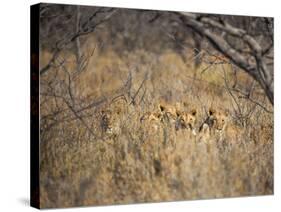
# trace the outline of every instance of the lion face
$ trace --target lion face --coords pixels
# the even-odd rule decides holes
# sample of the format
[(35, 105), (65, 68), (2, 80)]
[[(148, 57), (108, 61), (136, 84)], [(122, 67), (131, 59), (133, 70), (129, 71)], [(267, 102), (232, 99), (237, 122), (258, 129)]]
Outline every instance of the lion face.
[(196, 118), (197, 113), (196, 109), (194, 109), (189, 112), (183, 112), (179, 114), (179, 122), (182, 128), (194, 129), (195, 128)]
[(119, 128), (118, 117), (110, 110), (102, 110), (101, 113), (101, 118), (100, 123), (102, 131), (108, 134), (113, 134), (118, 132)]
[(217, 110), (213, 109), (210, 108), (209, 111), (209, 116), (212, 121), (213, 119), (213, 128), (220, 131), (224, 130), (227, 124), (229, 117), (227, 116), (229, 116), (227, 111), (218, 109)]

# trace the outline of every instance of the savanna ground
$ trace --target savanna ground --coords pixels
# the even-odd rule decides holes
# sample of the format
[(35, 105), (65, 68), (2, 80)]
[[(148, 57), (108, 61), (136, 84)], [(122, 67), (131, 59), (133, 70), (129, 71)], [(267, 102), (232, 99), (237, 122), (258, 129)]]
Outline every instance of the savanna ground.
[[(171, 49), (155, 52), (139, 47), (121, 54), (109, 47), (102, 50), (94, 36), (86, 36), (82, 50), (88, 54), (86, 67), (77, 74), (76, 70), (75, 55), (71, 50), (62, 50), (56, 66), (52, 67), (45, 75), (41, 76), (40, 87), (41, 140), (40, 145), (40, 207), (69, 207), (85, 205), (123, 204), (132, 203), (185, 200), (273, 194), (273, 108), (267, 99), (263, 91), (254, 80), (234, 65), (229, 63), (220, 63), (211, 65), (202, 61), (200, 65), (195, 67), (192, 52), (186, 52), (186, 59)], [(155, 131), (149, 122), (139, 122), (145, 112), (156, 110), (158, 102), (163, 101), (173, 105), (177, 102), (187, 102), (187, 110), (197, 108), (197, 118), (195, 127), (197, 131), (205, 119), (209, 108), (221, 108), (229, 111), (230, 124), (238, 129), (235, 133), (223, 138), (212, 136), (203, 142), (199, 137), (184, 129), (176, 131), (174, 125), (168, 122), (161, 122)], [(257, 100), (259, 104), (242, 97), (240, 93), (231, 88), (253, 89), (251, 96)], [(40, 65), (44, 66), (51, 57), (48, 51), (42, 49), (40, 53)], [(103, 115), (104, 110), (110, 113), (113, 129), (109, 133)], [(212, 60), (205, 55), (205, 60)]]

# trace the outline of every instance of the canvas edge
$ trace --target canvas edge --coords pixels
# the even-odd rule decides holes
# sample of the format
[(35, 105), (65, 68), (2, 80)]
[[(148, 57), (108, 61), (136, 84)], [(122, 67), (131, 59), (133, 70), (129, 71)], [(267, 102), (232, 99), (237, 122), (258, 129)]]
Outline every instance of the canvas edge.
[(39, 174), (39, 145), (40, 141), (39, 122), (39, 20), (40, 4), (30, 5), (30, 106), (31, 104), (30, 113), (30, 173), (30, 206), (39, 209), (40, 207), (40, 188), (39, 183), (40, 185)]

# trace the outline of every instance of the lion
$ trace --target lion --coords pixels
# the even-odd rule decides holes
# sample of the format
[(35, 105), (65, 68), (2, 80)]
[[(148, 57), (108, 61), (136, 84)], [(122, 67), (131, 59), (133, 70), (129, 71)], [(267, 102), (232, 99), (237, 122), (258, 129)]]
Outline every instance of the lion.
[(175, 123), (177, 119), (178, 115), (178, 111), (176, 107), (172, 105), (165, 103), (160, 103), (158, 106), (158, 110), (162, 115), (163, 119), (166, 119), (168, 122)]
[(150, 127), (156, 131), (158, 130), (161, 125), (170, 124), (172, 124), (172, 126), (175, 124), (178, 116), (178, 112), (176, 108), (172, 105), (167, 103), (162, 103), (164, 102), (157, 104), (156, 110), (155, 110), (151, 112), (150, 111), (143, 114), (140, 119), (140, 122)]
[(226, 128), (229, 121), (229, 112), (226, 110), (219, 109), (215, 110), (211, 108), (209, 110), (209, 115), (213, 121), (213, 127), (215, 130), (220, 132), (225, 131)]
[(229, 116), (229, 111), (224, 109), (219, 108), (213, 109), (215, 108), (209, 108), (208, 115), (204, 122), (200, 125), (199, 132), (202, 138), (206, 140), (212, 136), (218, 135), (219, 139), (232, 138), (236, 138), (239, 133), (242, 129), (241, 129), (237, 126), (231, 123), (230, 114)]
[(196, 119), (197, 113), (196, 109), (193, 109), (189, 111), (185, 111), (183, 107), (181, 107), (180, 103), (177, 102), (174, 106), (170, 104), (166, 103), (161, 103), (157, 105), (157, 107), (156, 111), (151, 112), (147, 112), (140, 118), (140, 122), (144, 122), (149, 125), (156, 130), (159, 129), (159, 126), (168, 124), (168, 125), (172, 127), (177, 131), (180, 129), (185, 129), (189, 130), (193, 133), (192, 134), (196, 135), (195, 125), (197, 118)]
[(226, 127), (229, 119), (228, 115), (228, 111), (223, 110), (221, 109), (217, 109), (209, 108), (208, 115), (204, 122), (201, 125), (199, 129), (199, 131), (200, 133), (203, 129), (203, 127), (206, 131), (206, 127), (209, 126), (211, 132), (220, 131), (226, 130), (225, 129)]
[(196, 123), (197, 117), (196, 119), (197, 114), (197, 110), (195, 109), (193, 109), (188, 112), (184, 111), (180, 112), (181, 111), (177, 111), (177, 114), (178, 118), (176, 124), (176, 130), (183, 129), (187, 129), (192, 131), (192, 134), (196, 135), (195, 125)]
[(120, 134), (120, 125), (119, 120), (116, 114), (112, 111), (108, 109), (102, 109), (100, 113), (100, 126), (102, 130), (102, 134), (111, 135), (116, 135)]
[(128, 112), (128, 103), (126, 98), (123, 94), (119, 96), (115, 97), (105, 105), (99, 110), (100, 124), (102, 135), (106, 135), (113, 136), (119, 135), (121, 132), (121, 124), (125, 114)]

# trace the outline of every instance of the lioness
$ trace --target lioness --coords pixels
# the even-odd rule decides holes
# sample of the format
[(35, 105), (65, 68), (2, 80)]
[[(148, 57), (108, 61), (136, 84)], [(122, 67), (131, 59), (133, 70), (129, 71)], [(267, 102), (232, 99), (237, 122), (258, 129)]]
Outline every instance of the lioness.
[(225, 130), (225, 129), (227, 125), (228, 119), (229, 121), (228, 113), (227, 111), (220, 109), (216, 109), (210, 108), (208, 112), (208, 115), (204, 122), (201, 125), (199, 129), (199, 133), (200, 132), (204, 129), (202, 128), (206, 129), (206, 126), (209, 126), (210, 130), (210, 131), (214, 132), (217, 131), (221, 131)]
[(215, 109), (211, 108), (210, 108), (208, 112), (208, 116), (206, 119), (202, 124), (199, 129), (201, 136), (202, 137), (206, 139), (214, 135), (218, 135), (220, 139), (231, 138), (237, 138), (237, 136), (242, 130), (241, 128), (231, 123), (229, 113), (228, 111), (220, 108)]
[(120, 125), (118, 117), (110, 110), (106, 109), (102, 109), (100, 115), (100, 124), (102, 131), (103, 135), (105, 133), (108, 135), (115, 135), (119, 134), (120, 129)]
[(100, 110), (100, 126), (102, 131), (102, 135), (106, 135), (113, 136), (119, 135), (121, 131), (121, 126), (122, 120), (128, 109), (126, 103), (123, 99), (119, 98), (118, 99), (116, 98), (107, 105)]
[(100, 125), (102, 132), (103, 136), (104, 134), (112, 136), (115, 136), (121, 133), (121, 127), (122, 119), (127, 112), (128, 110), (128, 106), (127, 101), (125, 97), (121, 95), (114, 98), (106, 105), (100, 110)]
[(153, 128), (158, 129), (158, 128), (161, 123), (165, 125), (165, 124), (169, 124), (171, 126), (176, 130), (182, 129), (186, 129), (191, 130), (194, 135), (196, 135), (195, 126), (197, 112), (195, 108), (188, 112), (183, 110), (179, 107), (179, 103), (176, 103), (176, 106), (171, 105), (166, 103), (161, 103), (157, 105), (157, 110), (153, 112), (147, 112), (140, 118), (140, 122), (145, 122), (150, 124)]
[(197, 110), (195, 109), (193, 109), (189, 112), (185, 112), (187, 111), (179, 112), (178, 110), (178, 118), (176, 124), (176, 130), (182, 129), (186, 129), (191, 130), (194, 135), (196, 135), (195, 125), (197, 118), (196, 120)]
[(174, 106), (164, 102), (161, 102), (161, 103), (157, 105), (156, 110), (155, 110), (151, 112), (150, 111), (143, 114), (140, 119), (140, 122), (147, 126), (151, 127), (152, 131), (158, 131), (158, 129), (166, 124), (172, 124), (173, 127), (176, 122), (178, 115), (176, 108)]

